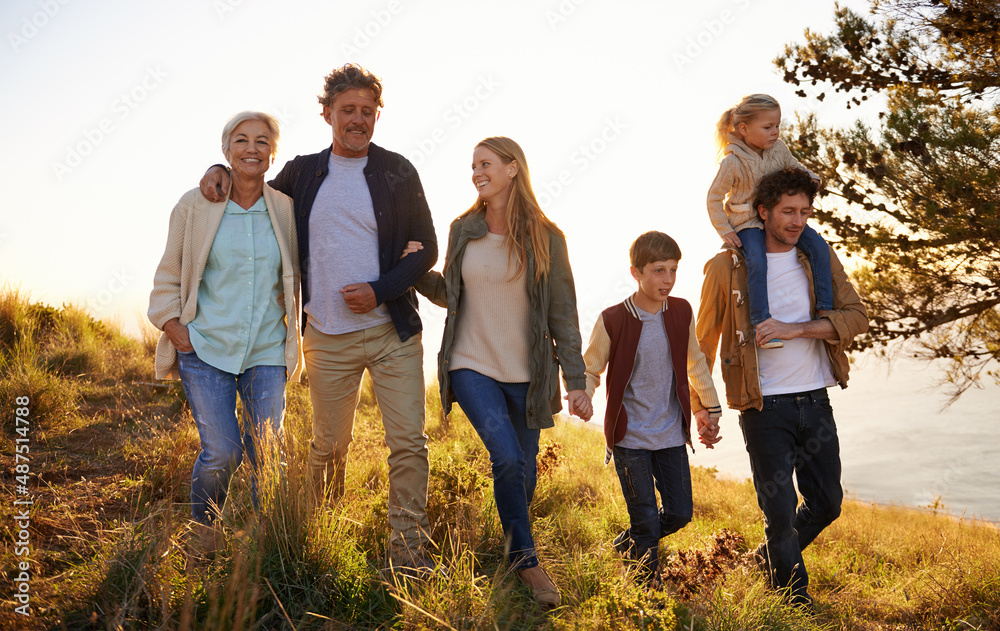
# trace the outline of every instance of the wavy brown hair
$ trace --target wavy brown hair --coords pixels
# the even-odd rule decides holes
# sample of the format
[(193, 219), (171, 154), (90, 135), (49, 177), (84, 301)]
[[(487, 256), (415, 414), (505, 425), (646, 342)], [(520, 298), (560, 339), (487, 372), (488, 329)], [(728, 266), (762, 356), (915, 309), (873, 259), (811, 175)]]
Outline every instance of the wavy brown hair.
[(326, 76), (323, 91), (318, 97), (319, 104), (330, 107), (337, 95), (349, 89), (372, 89), (375, 101), (379, 107), (384, 107), (382, 96), (383, 89), (380, 79), (375, 75), (358, 64), (350, 63), (334, 70)]
[[(512, 179), (512, 186), (506, 209), (506, 231), (505, 242), (509, 256), (515, 259), (517, 266), (515, 278), (521, 277), (525, 272), (527, 261), (527, 244), (530, 240), (535, 262), (535, 280), (536, 284), (550, 271), (549, 233), (564, 234), (542, 211), (532, 188), (528, 166), (522, 148), (514, 141), (508, 137), (497, 136), (483, 139), (476, 147), (486, 147), (498, 155), (504, 165), (516, 162), (519, 168)], [(485, 201), (478, 199), (462, 216), (486, 209)]]

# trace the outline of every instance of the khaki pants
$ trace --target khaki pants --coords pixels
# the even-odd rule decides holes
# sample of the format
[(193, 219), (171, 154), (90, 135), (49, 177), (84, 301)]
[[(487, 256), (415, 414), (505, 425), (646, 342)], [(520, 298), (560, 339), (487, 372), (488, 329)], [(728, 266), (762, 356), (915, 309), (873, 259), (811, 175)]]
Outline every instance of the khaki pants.
[(317, 492), (339, 498), (344, 492), (345, 471), (352, 439), (355, 412), (359, 399), (359, 388), (365, 368), (370, 373), (385, 432), (385, 440), (390, 450), (389, 467), (388, 522), (393, 531), (390, 541), (390, 550), (401, 547), (418, 551), (429, 539), (429, 524), (425, 513), (429, 470), (427, 440), (424, 430), (425, 408), (421, 336), (417, 335), (404, 342), (400, 341), (392, 322), (363, 330), (337, 335), (326, 335), (307, 324), (302, 341), (313, 409), (313, 433), (309, 456), (310, 473)]

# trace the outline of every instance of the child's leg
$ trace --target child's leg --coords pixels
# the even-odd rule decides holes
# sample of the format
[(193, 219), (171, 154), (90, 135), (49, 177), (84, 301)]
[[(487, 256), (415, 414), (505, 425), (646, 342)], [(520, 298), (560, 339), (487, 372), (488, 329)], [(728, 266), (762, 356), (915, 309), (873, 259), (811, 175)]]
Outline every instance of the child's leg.
[(830, 260), (829, 247), (823, 238), (807, 224), (801, 234), (797, 245), (809, 258), (812, 270), (815, 296), (816, 310), (833, 310), (833, 286)]
[(746, 262), (747, 270), (748, 294), (751, 324), (755, 327), (762, 322), (770, 318), (767, 288), (767, 265), (765, 235), (763, 230), (756, 228), (747, 228), (738, 232)]
[(630, 519), (629, 535), (632, 539), (633, 557), (641, 562), (650, 571), (655, 571), (658, 564), (658, 544), (660, 536), (660, 523), (652, 471), (652, 452), (648, 450), (614, 447), (614, 460)]
[(659, 537), (665, 537), (678, 531), (692, 520), (693, 506), (689, 461), (685, 445), (652, 451), (652, 472), (662, 505), (659, 515), (660, 528)]

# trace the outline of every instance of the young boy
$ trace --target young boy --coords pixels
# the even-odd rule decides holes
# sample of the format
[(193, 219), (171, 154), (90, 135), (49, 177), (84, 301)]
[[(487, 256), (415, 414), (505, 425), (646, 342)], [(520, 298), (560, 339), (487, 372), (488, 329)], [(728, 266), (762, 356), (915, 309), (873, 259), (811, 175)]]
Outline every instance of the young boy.
[[(654, 581), (658, 570), (658, 540), (679, 530), (691, 520), (693, 509), (689, 464), (685, 444), (691, 444), (691, 416), (694, 412), (700, 441), (711, 449), (720, 439), (718, 421), (722, 411), (705, 358), (698, 346), (692, 309), (686, 300), (668, 296), (674, 284), (681, 253), (676, 241), (664, 233), (652, 231), (639, 236), (630, 248), (631, 273), (638, 283), (638, 290), (625, 301), (605, 310), (595, 325), (586, 354), (587, 394), (592, 397), (607, 366), (607, 410), (605, 419), (606, 463), (613, 457), (630, 517), (630, 526), (616, 537), (614, 547), (626, 557), (639, 561), (645, 580)], [(662, 507), (657, 506), (656, 490), (660, 495)]]

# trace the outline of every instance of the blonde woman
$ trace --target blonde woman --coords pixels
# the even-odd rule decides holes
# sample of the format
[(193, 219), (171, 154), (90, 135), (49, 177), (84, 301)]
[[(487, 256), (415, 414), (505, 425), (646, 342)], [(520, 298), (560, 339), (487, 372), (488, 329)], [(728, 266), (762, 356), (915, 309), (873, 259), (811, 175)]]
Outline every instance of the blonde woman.
[(489, 452), (493, 471), (495, 501), (508, 545), (509, 562), (540, 604), (556, 607), (561, 599), (558, 589), (539, 563), (531, 533), (528, 510), (536, 484), (536, 461), (540, 430), (553, 426), (553, 414), (561, 409), (559, 369), (563, 371), (570, 413), (589, 419), (593, 409), (586, 393), (585, 365), (582, 356), (574, 284), (563, 233), (541, 211), (532, 189), (527, 163), (519, 145), (507, 137), (491, 137), (480, 142), (473, 151), (472, 180), (479, 196), (474, 205), (451, 223), (444, 273), (428, 272), (415, 288), (448, 312), (440, 354), (438, 375), (443, 409), (447, 414), (457, 400)]

